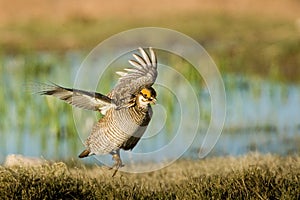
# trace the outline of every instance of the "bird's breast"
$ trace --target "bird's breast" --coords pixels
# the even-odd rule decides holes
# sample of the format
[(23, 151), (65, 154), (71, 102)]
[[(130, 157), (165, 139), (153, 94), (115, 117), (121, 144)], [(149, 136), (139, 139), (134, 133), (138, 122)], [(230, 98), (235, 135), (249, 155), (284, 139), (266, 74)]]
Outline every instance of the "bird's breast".
[(126, 108), (118, 110), (113, 110), (111, 113), (111, 126), (117, 128), (119, 132), (120, 131), (129, 135), (130, 136), (141, 137), (142, 135), (145, 131), (150, 121), (151, 117), (150, 110), (142, 110), (136, 107), (129, 107), (131, 108)]

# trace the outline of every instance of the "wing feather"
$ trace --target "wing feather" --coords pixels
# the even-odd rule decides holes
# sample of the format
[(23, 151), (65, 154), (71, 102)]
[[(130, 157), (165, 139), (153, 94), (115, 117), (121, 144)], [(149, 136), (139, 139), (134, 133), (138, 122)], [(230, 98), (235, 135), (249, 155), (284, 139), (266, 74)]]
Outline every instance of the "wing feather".
[(138, 62), (138, 64), (143, 66), (143, 68), (147, 66), (147, 65), (144, 59), (140, 56), (136, 54), (133, 54), (133, 56)]
[(152, 62), (151, 62), (149, 57), (147, 53), (140, 47), (139, 46), (139, 50), (142, 55), (148, 66), (152, 65)]
[(142, 88), (149, 87), (153, 85), (157, 77), (157, 61), (155, 53), (151, 47), (149, 49), (150, 55), (143, 49), (139, 47), (139, 54), (133, 54), (133, 58), (136, 60), (129, 60), (129, 62), (134, 68), (124, 69), (125, 72), (116, 72), (121, 76), (114, 89), (110, 92), (108, 96), (113, 99), (118, 106), (128, 103), (132, 98), (132, 96), (137, 94)]
[(66, 102), (79, 108), (87, 109), (88, 110), (99, 111), (103, 114), (105, 115), (106, 111), (111, 108), (112, 108), (116, 107), (112, 100), (108, 97), (104, 95), (99, 93), (91, 92), (75, 89), (65, 88), (60, 86), (56, 84), (40, 84), (40, 83), (35, 85), (35, 93), (42, 95), (48, 95), (56, 97)]
[(157, 64), (157, 59), (155, 53), (152, 48), (148, 49), (150, 50), (151, 60), (153, 64), (154, 62), (156, 66)]
[(139, 62), (132, 60), (127, 61), (133, 66), (141, 70), (142, 69), (143, 69), (141, 65), (139, 64), (141, 63), (137, 63)]

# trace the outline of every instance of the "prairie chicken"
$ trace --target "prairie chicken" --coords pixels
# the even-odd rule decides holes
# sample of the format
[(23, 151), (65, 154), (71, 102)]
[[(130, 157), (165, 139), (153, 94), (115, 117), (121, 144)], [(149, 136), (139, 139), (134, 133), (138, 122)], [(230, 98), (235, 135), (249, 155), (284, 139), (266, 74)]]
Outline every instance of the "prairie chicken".
[(42, 95), (51, 95), (77, 107), (100, 112), (104, 115), (93, 127), (90, 134), (85, 142), (86, 149), (78, 156), (81, 158), (97, 154), (111, 154), (114, 160), (114, 164), (111, 168), (115, 168), (114, 176), (118, 169), (123, 166), (120, 156), (120, 149), (127, 150), (132, 150), (143, 135), (152, 117), (152, 109), (150, 104), (155, 104), (156, 100), (156, 91), (151, 87), (155, 82), (157, 75), (157, 61), (156, 56), (152, 48), (149, 48), (149, 54), (141, 48), (139, 48), (140, 54), (133, 54), (134, 60), (129, 60), (129, 62), (134, 68), (124, 69), (124, 72), (115, 72), (121, 76), (115, 86), (108, 95), (75, 89), (65, 88), (55, 84), (45, 84), (39, 85), (39, 89), (38, 93)]

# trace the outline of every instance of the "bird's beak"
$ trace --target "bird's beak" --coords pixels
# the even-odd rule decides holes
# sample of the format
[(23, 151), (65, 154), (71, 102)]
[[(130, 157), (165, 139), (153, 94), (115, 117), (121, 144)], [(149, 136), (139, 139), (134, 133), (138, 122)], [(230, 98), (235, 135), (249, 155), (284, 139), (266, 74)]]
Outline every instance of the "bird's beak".
[(154, 98), (153, 98), (151, 102), (151, 103), (155, 105), (157, 100)]

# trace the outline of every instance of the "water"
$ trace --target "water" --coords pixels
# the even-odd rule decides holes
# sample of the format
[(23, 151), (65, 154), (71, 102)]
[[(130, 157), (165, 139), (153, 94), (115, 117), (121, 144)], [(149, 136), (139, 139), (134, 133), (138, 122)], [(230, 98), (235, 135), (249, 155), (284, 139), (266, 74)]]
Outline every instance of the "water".
[[(67, 160), (76, 157), (84, 148), (82, 141), (89, 133), (91, 127), (99, 116), (93, 112), (76, 109), (54, 98), (33, 95), (24, 89), (24, 84), (33, 81), (52, 81), (61, 85), (72, 87), (77, 72), (84, 55), (77, 52), (70, 52), (63, 56), (53, 54), (41, 53), (30, 55), (2, 56), (0, 62), (0, 130), (1, 134), (0, 149), (0, 161), (3, 161), (8, 154), (21, 154), (55, 160)], [(274, 153), (282, 155), (298, 154), (300, 150), (300, 86), (296, 84), (289, 84), (276, 82), (255, 77), (245, 77), (229, 74), (223, 74), (227, 98), (226, 122), (221, 136), (209, 156), (230, 155), (241, 155), (251, 151), (258, 151), (264, 153)], [(199, 118), (185, 114), (193, 112), (195, 108), (188, 98), (182, 99), (177, 94), (189, 97), (189, 93), (182, 85), (181, 78), (173, 77), (167, 69), (161, 69), (159, 80), (170, 79), (170, 86), (177, 89), (171, 90), (161, 85), (155, 85), (158, 95), (158, 105), (154, 106), (154, 116), (145, 135), (132, 152), (122, 154), (125, 160), (135, 156), (143, 160), (158, 161), (173, 158), (175, 155), (197, 159), (199, 151), (210, 120), (210, 96), (201, 80), (194, 76), (195, 80), (188, 80), (196, 91), (200, 112)], [(106, 71), (108, 75), (101, 79), (98, 86), (99, 91), (106, 93), (112, 88), (118, 76), (110, 75), (115, 68)], [(199, 119), (199, 127), (195, 139), (192, 134), (195, 123)], [(158, 152), (153, 156), (144, 156), (151, 152)], [(185, 130), (178, 131), (182, 122)], [(107, 155), (102, 159), (110, 159)]]

